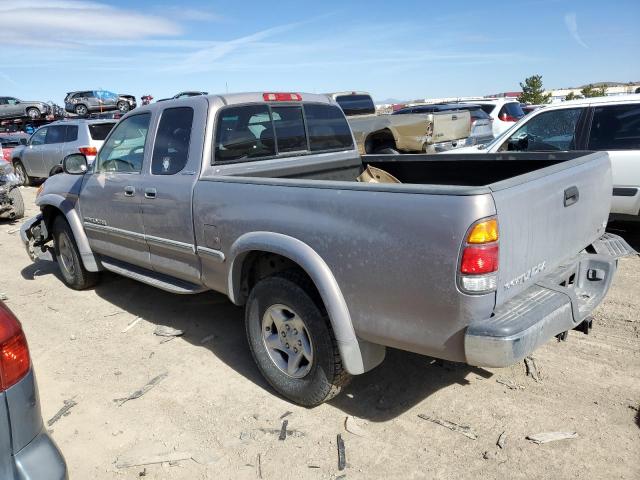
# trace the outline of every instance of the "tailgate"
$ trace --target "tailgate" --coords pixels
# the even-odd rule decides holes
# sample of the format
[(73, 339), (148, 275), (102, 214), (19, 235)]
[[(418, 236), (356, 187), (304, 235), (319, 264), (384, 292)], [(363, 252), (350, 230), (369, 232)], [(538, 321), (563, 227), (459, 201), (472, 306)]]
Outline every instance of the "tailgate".
[(442, 112), (433, 114), (433, 132), (432, 137), (434, 143), (438, 143), (453, 140), (467, 138), (470, 134), (471, 123), (469, 111), (460, 111), (458, 112)]
[(591, 244), (604, 233), (610, 209), (612, 187), (610, 162), (606, 152), (599, 152), (580, 157), (490, 185), (496, 207), (500, 233), (499, 266), (496, 305), (500, 304), (523, 290)]

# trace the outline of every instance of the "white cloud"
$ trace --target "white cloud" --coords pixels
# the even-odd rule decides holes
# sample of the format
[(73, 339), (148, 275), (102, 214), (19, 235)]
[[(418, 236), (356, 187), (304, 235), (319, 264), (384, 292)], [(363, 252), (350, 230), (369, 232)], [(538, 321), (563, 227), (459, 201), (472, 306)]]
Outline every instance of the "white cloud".
[(578, 32), (577, 17), (575, 12), (570, 12), (565, 14), (564, 19), (566, 27), (570, 34), (577, 43), (584, 48), (589, 48), (587, 44), (584, 42)]
[(116, 40), (120, 39), (133, 40), (151, 37), (173, 36), (181, 33), (181, 28), (177, 23), (158, 16), (114, 7), (98, 2), (78, 0), (21, 0), (17, 2), (0, 2), (0, 16), (2, 20), (0, 31), (0, 40), (5, 44), (45, 47), (71, 47), (84, 45), (86, 41), (98, 39), (103, 40)]

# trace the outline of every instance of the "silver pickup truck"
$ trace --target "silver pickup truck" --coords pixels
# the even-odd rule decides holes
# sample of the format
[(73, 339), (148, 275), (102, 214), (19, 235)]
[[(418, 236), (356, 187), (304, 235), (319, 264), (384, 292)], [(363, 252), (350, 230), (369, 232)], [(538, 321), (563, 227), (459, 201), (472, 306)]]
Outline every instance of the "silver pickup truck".
[[(91, 168), (80, 153), (64, 159), (64, 173), (48, 178), (36, 200), (42, 212), (22, 225), (21, 235), (30, 256), (56, 259), (66, 285), (79, 290), (94, 285), (101, 270), (108, 270), (181, 295), (213, 290), (224, 293), (237, 305), (244, 305), (248, 343), (260, 371), (279, 393), (300, 405), (315, 406), (336, 395), (352, 376), (368, 371), (384, 360), (386, 346), (479, 366), (504, 366), (516, 363), (546, 341), (569, 330), (589, 326), (589, 314), (603, 299), (612, 281), (618, 257), (635, 252), (620, 238), (605, 232), (611, 197), (611, 166), (606, 153), (455, 155), (398, 155), (360, 156), (342, 110), (327, 96), (292, 93), (251, 93), (201, 96), (145, 106), (127, 114), (110, 133)], [(402, 183), (363, 183), (356, 181), (365, 166), (380, 167)]]

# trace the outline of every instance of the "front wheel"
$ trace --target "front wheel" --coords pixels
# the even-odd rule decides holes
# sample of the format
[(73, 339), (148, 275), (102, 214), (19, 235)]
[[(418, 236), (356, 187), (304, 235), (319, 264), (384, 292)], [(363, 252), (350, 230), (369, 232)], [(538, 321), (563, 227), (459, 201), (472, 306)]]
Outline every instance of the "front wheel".
[(32, 120), (40, 119), (41, 113), (38, 108), (33, 107), (28, 109), (27, 110), (26, 112), (27, 116)]
[(71, 229), (65, 218), (61, 216), (57, 216), (53, 223), (53, 235), (56, 259), (58, 264), (65, 284), (71, 288), (77, 290), (81, 290), (86, 289), (96, 284), (98, 279), (98, 273), (94, 272), (88, 272), (84, 267)]
[(124, 101), (121, 101), (117, 103), (117, 107), (120, 112), (120, 113), (124, 114), (128, 112), (130, 110), (130, 106), (128, 102)]
[(19, 188), (13, 188), (8, 195), (12, 205), (12, 209), (10, 215), (10, 219), (19, 219), (24, 217), (24, 211), (25, 211), (23, 198)]
[(251, 291), (245, 310), (245, 327), (249, 345), (254, 359), (261, 373), (274, 389), (291, 401), (306, 407), (316, 406), (336, 396), (351, 378), (343, 366), (334, 335), (325, 312), (312, 298), (312, 287), (304, 276), (294, 273), (265, 278), (258, 282)]
[(87, 115), (88, 111), (87, 107), (86, 106), (82, 104), (79, 104), (75, 106), (74, 110), (76, 114), (77, 115), (83, 117)]

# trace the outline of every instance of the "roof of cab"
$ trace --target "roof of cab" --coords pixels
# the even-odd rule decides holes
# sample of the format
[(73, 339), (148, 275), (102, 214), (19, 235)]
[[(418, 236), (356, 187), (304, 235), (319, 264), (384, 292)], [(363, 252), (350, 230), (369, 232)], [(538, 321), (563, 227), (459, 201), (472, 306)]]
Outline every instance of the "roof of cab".
[[(263, 95), (266, 93), (280, 93), (275, 91), (270, 91), (268, 92), (252, 92), (227, 94), (207, 95), (207, 97), (218, 97), (227, 105), (233, 104), (252, 103), (260, 102), (269, 103), (284, 103), (282, 102), (268, 102), (264, 100)], [(285, 92), (288, 93), (296, 93), (302, 97), (302, 102), (331, 103), (331, 100), (325, 95), (300, 92)], [(300, 103), (295, 101), (294, 101), (291, 103)]]

